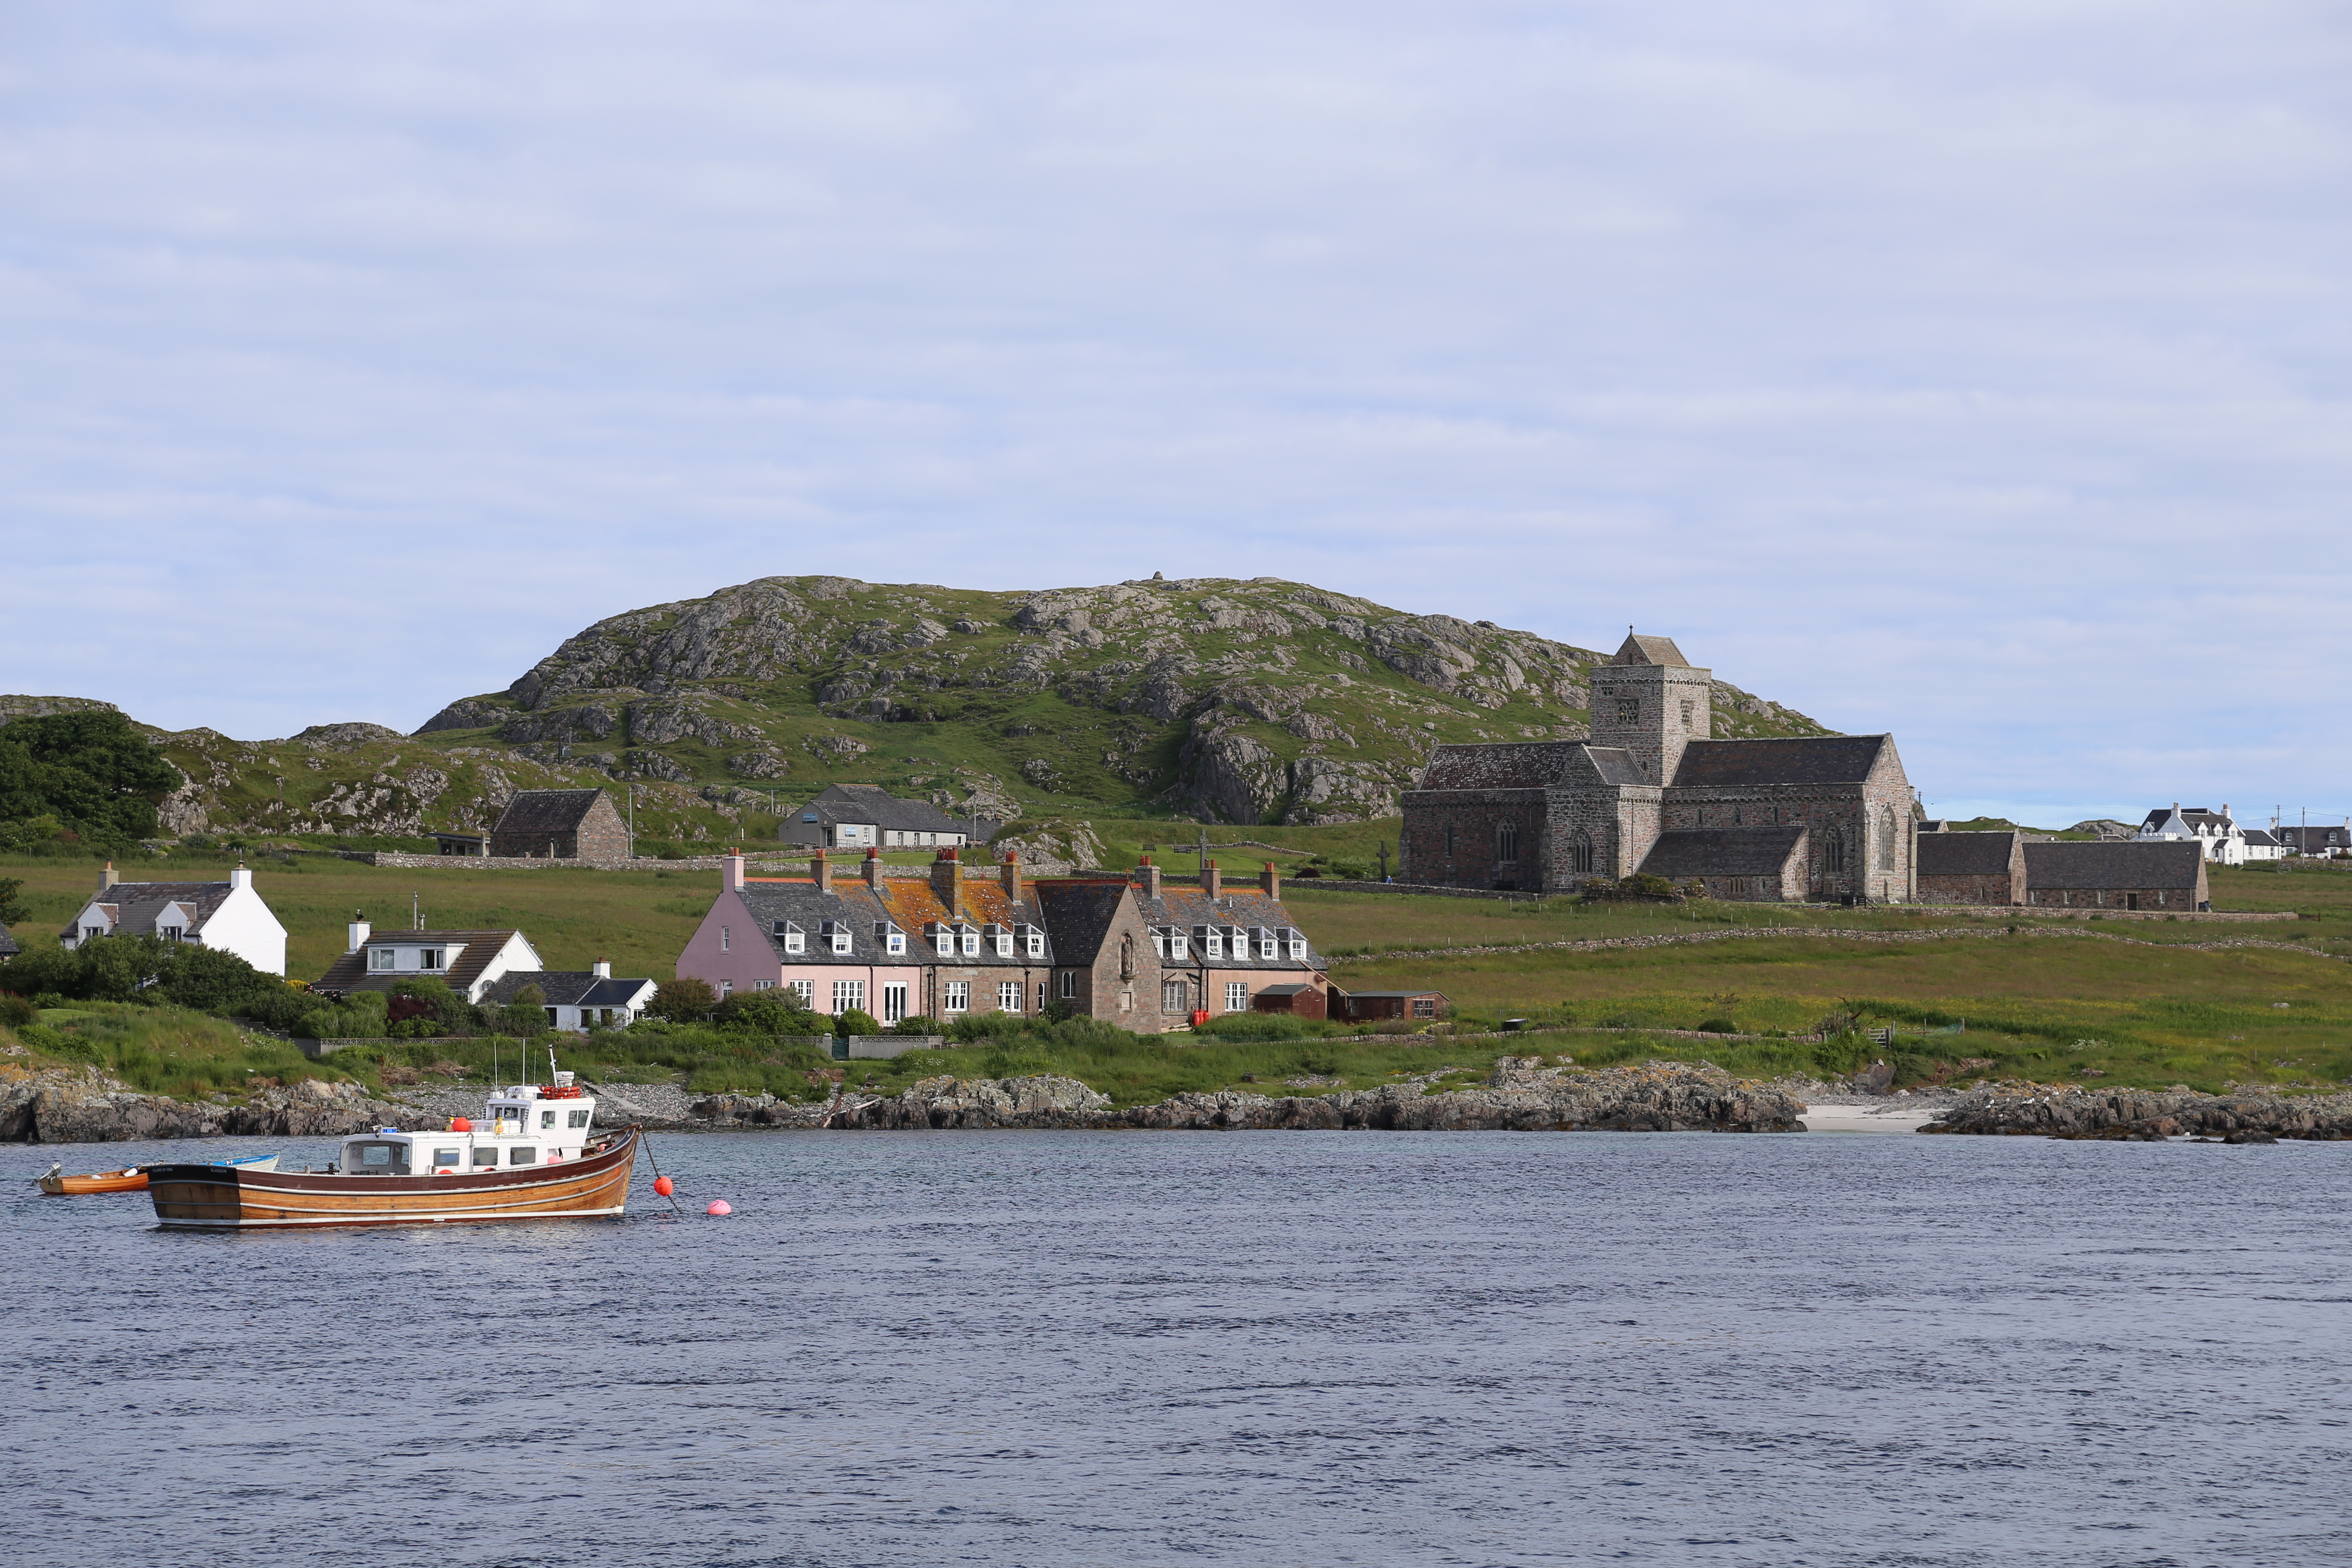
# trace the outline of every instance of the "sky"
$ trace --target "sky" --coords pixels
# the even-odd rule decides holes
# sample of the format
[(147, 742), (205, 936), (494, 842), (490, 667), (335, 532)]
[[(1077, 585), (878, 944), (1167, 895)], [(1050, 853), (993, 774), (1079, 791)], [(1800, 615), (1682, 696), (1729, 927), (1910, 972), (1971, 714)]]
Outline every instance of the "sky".
[(1890, 731), (1933, 812), (2059, 824), (2179, 801), (2330, 821), (2352, 813), (2352, 748), (2332, 695), (2352, 647), (2345, 504), (2352, 490), (2352, 10), (2326, 3), (1539, 3), (822, 4), (0, 2), (0, 690), (104, 698), (147, 721), (262, 739), (345, 719), (413, 728), (453, 698), (503, 688), (572, 631), (610, 614), (791, 572), (1013, 590), (1173, 575), (1278, 576), (1607, 649), (1636, 623), (1732, 681), (1851, 732)]

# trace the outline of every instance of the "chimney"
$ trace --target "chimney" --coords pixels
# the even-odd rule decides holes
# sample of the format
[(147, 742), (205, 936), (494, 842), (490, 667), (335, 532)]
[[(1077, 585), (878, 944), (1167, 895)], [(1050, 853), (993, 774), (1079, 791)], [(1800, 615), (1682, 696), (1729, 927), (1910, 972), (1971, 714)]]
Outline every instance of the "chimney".
[(821, 847), (814, 850), (810, 864), (813, 880), (818, 892), (829, 896), (833, 893), (832, 882), (833, 870), (827, 852)]
[(115, 887), (119, 881), (118, 874), (110, 859), (102, 870), (100, 891), (103, 892)]
[(611, 979), (611, 964), (609, 960), (600, 959), (595, 961), (592, 966), (593, 973), (599, 979)]
[(1144, 895), (1147, 899), (1157, 900), (1160, 897), (1160, 871), (1152, 862), (1149, 854), (1142, 856), (1135, 875), (1141, 883)]
[(744, 886), (745, 875), (745, 858), (739, 850), (728, 854), (722, 858), (722, 886), (728, 889), (740, 890)]
[(1270, 900), (1279, 900), (1281, 876), (1273, 861), (1263, 862), (1260, 884), (1264, 895)]
[(1008, 900), (1017, 904), (1023, 900), (1024, 896), (1020, 858), (1017, 850), (1008, 849), (1001, 861), (1000, 869), (1003, 885)]
[(883, 886), (884, 879), (883, 862), (877, 847), (868, 847), (866, 853), (862, 869), (865, 880), (869, 888), (878, 892)]
[(961, 870), (959, 852), (955, 847), (942, 847), (938, 851), (930, 869), (930, 883), (937, 898), (950, 916), (959, 912), (959, 899)]
[[(253, 873), (250, 869), (241, 864), (231, 871), (229, 879), (232, 889), (243, 889), (252, 887)], [(110, 879), (112, 874), (110, 869), (109, 875)]]
[(1214, 860), (1203, 860), (1200, 876), (1200, 883), (1209, 900), (1213, 900), (1220, 897), (1222, 892), (1222, 879), (1220, 868)]
[(353, 919), (347, 926), (347, 952), (357, 952), (365, 945), (372, 932), (372, 926), (363, 917), (363, 911), (355, 910)]

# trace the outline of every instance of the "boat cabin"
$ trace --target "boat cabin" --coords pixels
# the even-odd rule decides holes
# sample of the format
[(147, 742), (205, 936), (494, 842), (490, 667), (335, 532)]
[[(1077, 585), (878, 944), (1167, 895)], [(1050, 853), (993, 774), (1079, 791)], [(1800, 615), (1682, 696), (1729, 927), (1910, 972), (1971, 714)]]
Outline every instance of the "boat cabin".
[(480, 1119), (455, 1118), (448, 1131), (408, 1132), (388, 1127), (344, 1140), (336, 1169), (348, 1175), (444, 1175), (480, 1173), (558, 1163), (582, 1157), (592, 1139), (596, 1100), (577, 1088), (571, 1072), (558, 1072), (554, 1085), (494, 1089)]

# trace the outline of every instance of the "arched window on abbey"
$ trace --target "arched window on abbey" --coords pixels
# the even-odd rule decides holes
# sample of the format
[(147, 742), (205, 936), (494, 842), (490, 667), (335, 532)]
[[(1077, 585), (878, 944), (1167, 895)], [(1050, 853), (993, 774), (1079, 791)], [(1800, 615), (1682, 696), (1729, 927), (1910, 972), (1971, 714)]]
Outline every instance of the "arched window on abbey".
[(1880, 839), (1877, 856), (1878, 870), (1892, 871), (1896, 868), (1896, 819), (1891, 808), (1886, 808), (1882, 813)]
[(1518, 830), (1516, 823), (1505, 822), (1497, 826), (1496, 837), (1496, 861), (1501, 865), (1516, 865), (1518, 858)]
[(1571, 868), (1578, 872), (1589, 873), (1596, 870), (1596, 854), (1594, 843), (1589, 833), (1579, 829), (1574, 837), (1571, 847)]
[(1825, 871), (1832, 874), (1843, 873), (1845, 868), (1845, 843), (1841, 830), (1833, 826), (1826, 829), (1823, 836), (1822, 861)]
[(1456, 841), (1456, 827), (1454, 823), (1448, 821), (1444, 826), (1444, 853), (1449, 859), (1455, 854)]

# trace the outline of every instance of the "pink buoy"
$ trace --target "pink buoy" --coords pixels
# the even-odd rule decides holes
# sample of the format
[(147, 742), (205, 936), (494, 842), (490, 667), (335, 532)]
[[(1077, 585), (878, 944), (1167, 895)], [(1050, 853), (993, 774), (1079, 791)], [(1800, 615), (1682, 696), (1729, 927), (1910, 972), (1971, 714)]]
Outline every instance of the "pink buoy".
[(731, 1206), (724, 1199), (711, 1201), (706, 1211), (709, 1215), (724, 1216), (731, 1214)]

